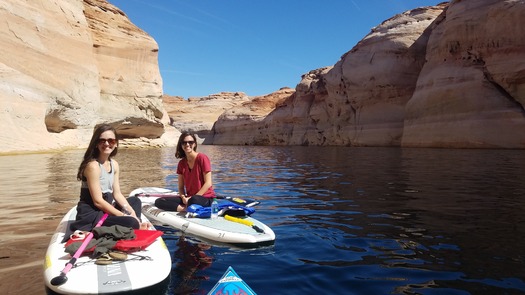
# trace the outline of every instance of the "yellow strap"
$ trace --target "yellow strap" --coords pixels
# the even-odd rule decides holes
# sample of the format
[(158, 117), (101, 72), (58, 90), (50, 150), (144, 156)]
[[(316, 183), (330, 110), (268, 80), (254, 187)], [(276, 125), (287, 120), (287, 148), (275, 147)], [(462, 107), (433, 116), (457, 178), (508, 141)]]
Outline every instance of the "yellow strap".
[(253, 222), (246, 220), (234, 217), (228, 215), (224, 215), (224, 218), (227, 220), (234, 222), (236, 222), (247, 225), (248, 226), (252, 226), (253, 224)]
[(242, 204), (246, 203), (246, 201), (242, 199), (238, 198), (233, 198), (232, 200), (235, 202)]

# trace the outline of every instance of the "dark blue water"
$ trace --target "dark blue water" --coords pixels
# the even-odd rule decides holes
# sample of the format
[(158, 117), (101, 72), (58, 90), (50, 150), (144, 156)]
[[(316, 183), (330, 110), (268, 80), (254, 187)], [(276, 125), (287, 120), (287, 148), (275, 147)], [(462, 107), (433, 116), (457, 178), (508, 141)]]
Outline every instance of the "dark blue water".
[[(251, 249), (242, 249), (200, 242), (191, 237), (181, 237), (179, 233), (167, 231), (165, 237), (173, 256), (173, 268), (169, 294), (206, 294), (229, 266), (233, 266), (239, 275), (259, 294), (525, 294), (525, 159), (525, 151), (511, 150), (456, 150), (432, 149), (297, 147), (234, 147), (199, 146), (212, 159), (214, 185), (219, 194), (254, 198), (262, 202), (253, 216), (267, 224), (275, 231), (277, 238), (273, 246)], [(176, 188), (177, 181), (172, 150), (164, 149), (157, 158), (167, 187)]]
[[(253, 217), (263, 221), (275, 231), (277, 237), (274, 246), (252, 249), (242, 249), (200, 242), (193, 237), (181, 237), (179, 232), (167, 231), (164, 236), (172, 254), (173, 269), (167, 290), (150, 294), (206, 294), (230, 265), (259, 294), (525, 294), (525, 150), (472, 150), (322, 147), (255, 147), (199, 146), (212, 160), (215, 188), (221, 194), (261, 200)], [(71, 151), (51, 154), (0, 156), (3, 213), (10, 217), (0, 220), (4, 236), (2, 268), (7, 265), (11, 271), (0, 272), (0, 283), (14, 294), (38, 294), (44, 288), (38, 279), (41, 275), (41, 262), (50, 237), (59, 220), (77, 202), (80, 184), (74, 177), (84, 151)], [(136, 187), (153, 186), (176, 187), (174, 148), (158, 149), (122, 149), (117, 156), (121, 169), (121, 186), (126, 194)], [(34, 232), (40, 233), (44, 224), (48, 230), (41, 239), (35, 239)]]

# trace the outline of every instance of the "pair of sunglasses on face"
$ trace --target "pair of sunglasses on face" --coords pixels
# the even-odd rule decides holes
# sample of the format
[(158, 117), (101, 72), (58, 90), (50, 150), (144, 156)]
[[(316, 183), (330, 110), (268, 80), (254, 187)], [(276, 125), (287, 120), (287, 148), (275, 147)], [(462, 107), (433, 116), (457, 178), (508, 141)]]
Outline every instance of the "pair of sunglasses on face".
[(181, 145), (183, 146), (188, 144), (191, 145), (195, 144), (195, 141), (182, 141)]
[(111, 146), (116, 144), (116, 139), (112, 138), (99, 138), (98, 143), (99, 144), (103, 144), (107, 142), (109, 146), (110, 145)]

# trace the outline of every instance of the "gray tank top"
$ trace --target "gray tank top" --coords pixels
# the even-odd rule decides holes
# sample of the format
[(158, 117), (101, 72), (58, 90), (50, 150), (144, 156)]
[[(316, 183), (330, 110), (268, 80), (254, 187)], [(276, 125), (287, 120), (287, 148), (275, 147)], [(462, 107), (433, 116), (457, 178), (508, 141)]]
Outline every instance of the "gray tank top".
[[(113, 193), (114, 171), (112, 163), (112, 160), (110, 160), (110, 172), (107, 172), (103, 165), (99, 163), (100, 170), (101, 172), (100, 177), (100, 181), (101, 189), (102, 193)], [(84, 188), (88, 188), (87, 182), (86, 181), (82, 181), (81, 187)]]

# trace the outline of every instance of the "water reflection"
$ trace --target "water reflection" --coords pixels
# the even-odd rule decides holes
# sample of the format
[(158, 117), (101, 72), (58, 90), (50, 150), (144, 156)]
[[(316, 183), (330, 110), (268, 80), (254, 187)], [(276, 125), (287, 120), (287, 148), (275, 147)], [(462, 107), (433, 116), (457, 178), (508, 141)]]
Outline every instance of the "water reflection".
[(198, 274), (212, 265), (212, 257), (206, 253), (211, 247), (211, 245), (204, 243), (199, 243), (186, 240), (185, 236), (181, 235), (176, 245), (176, 249), (173, 256), (173, 262), (175, 265), (175, 270), (172, 276), (172, 285), (174, 288), (173, 292), (176, 294), (192, 294), (199, 290), (201, 281), (205, 281), (210, 280), (208, 276)]
[(40, 172), (44, 171), (48, 172), (42, 175), (46, 175), (47, 191), (49, 195), (49, 200), (53, 203), (62, 203), (66, 202), (69, 203), (78, 201), (78, 198), (80, 190), (80, 182), (76, 180), (77, 171), (83, 156), (83, 151), (79, 150), (72, 150), (74, 151), (69, 151), (53, 154), (47, 159), (46, 169)]

